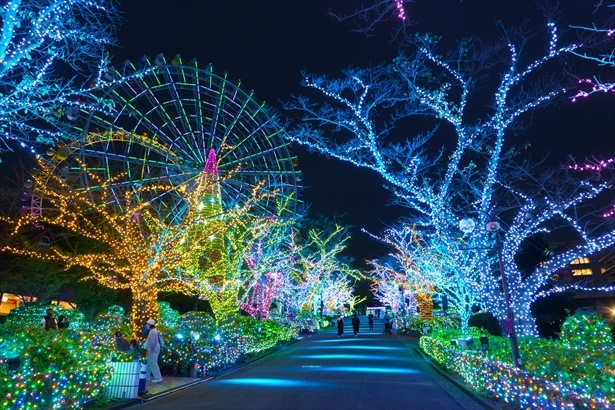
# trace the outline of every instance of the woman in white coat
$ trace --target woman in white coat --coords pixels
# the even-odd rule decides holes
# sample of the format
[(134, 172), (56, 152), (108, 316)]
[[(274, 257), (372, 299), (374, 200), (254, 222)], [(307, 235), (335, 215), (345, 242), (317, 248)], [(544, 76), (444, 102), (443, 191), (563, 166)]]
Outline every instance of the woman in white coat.
[(155, 327), (156, 322), (152, 319), (148, 319), (147, 323), (150, 327), (150, 331), (143, 347), (147, 350), (146, 355), (147, 371), (146, 378), (149, 379), (152, 375), (151, 383), (158, 383), (162, 382), (162, 378), (158, 362), (159, 353), (163, 345), (162, 338)]

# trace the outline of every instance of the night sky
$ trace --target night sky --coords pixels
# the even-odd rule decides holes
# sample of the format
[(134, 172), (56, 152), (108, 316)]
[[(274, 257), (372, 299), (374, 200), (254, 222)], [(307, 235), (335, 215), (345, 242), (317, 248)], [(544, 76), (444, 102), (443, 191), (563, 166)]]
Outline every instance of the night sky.
[[(187, 61), (195, 58), (204, 65), (212, 63), (218, 73), (227, 72), (231, 80), (241, 80), (245, 90), (254, 89), (258, 100), (263, 100), (283, 114), (280, 102), (289, 100), (290, 95), (306, 92), (300, 85), (302, 67), (311, 72), (336, 76), (347, 66), (364, 66), (390, 60), (397, 54), (397, 46), (391, 43), (391, 29), (398, 23), (392, 19), (384, 23), (373, 36), (349, 32), (354, 26), (352, 22), (337, 22), (328, 12), (347, 13), (352, 12), (361, 1), (286, 0), (131, 0), (120, 4), (126, 21), (119, 33), (120, 48), (112, 51), (113, 61), (119, 67), (125, 59), (137, 60), (143, 54), (152, 58), (162, 51), (168, 58), (178, 53)], [(354, 235), (349, 252), (358, 262), (381, 255), (384, 249), (358, 230), (364, 228), (377, 233), (404, 213), (403, 209), (389, 205), (390, 196), (381, 187), (381, 179), (374, 173), (295, 148), (304, 177), (305, 199), (312, 213), (325, 215), (344, 214), (343, 222), (354, 226)], [(531, 139), (533, 148), (537, 153), (549, 152), (554, 163), (565, 161), (569, 154), (606, 156), (615, 152), (615, 144), (611, 143), (615, 121), (615, 99), (611, 96), (598, 96), (590, 101), (550, 108), (527, 119), (528, 127), (518, 138)], [(532, 1), (448, 1), (418, 0), (407, 6), (407, 13), (415, 23), (413, 30), (438, 34), (450, 43), (461, 37), (477, 35), (486, 39), (495, 38), (500, 32), (495, 22), (500, 18), (504, 25), (517, 25), (525, 21), (536, 27), (544, 25), (545, 20)], [(585, 1), (562, 1), (563, 20), (575, 15), (577, 25), (591, 21), (592, 8)]]
[[(302, 93), (300, 69), (305, 67), (311, 72), (338, 76), (343, 68), (353, 65), (363, 66), (391, 60), (397, 52), (390, 35), (396, 21), (385, 22), (375, 36), (368, 38), (363, 34), (349, 32), (353, 25), (350, 21), (341, 23), (327, 15), (329, 11), (350, 12), (358, 5), (369, 1), (281, 0), (124, 0), (120, 5), (126, 20), (119, 32), (120, 47), (111, 50), (113, 64), (120, 68), (126, 58), (136, 61), (144, 54), (151, 58), (162, 52), (168, 58), (179, 53), (186, 62), (195, 58), (204, 66), (211, 62), (218, 73), (228, 72), (229, 79), (242, 82), (244, 90), (255, 90), (257, 100), (266, 102), (284, 115), (280, 102), (289, 100), (289, 95)], [(386, 205), (391, 197), (380, 187), (381, 181), (376, 174), (296, 149), (306, 185), (305, 198), (312, 212), (326, 215), (345, 214), (343, 221), (356, 227), (350, 253), (360, 261), (379, 256), (384, 250), (357, 229), (364, 228), (377, 233), (403, 213), (401, 209)], [(580, 107), (568, 103), (527, 117), (528, 127), (518, 138), (532, 138), (534, 150), (542, 154), (549, 149), (554, 163), (564, 162), (569, 154), (606, 156), (614, 154), (615, 146), (612, 142), (615, 123), (615, 99), (612, 94), (577, 103)], [(418, 0), (408, 6), (407, 13), (416, 22), (413, 30), (440, 34), (450, 43), (463, 36), (478, 35), (492, 39), (499, 33), (495, 19), (500, 17), (505, 25), (521, 23), (526, 17), (534, 27), (544, 26), (545, 19), (536, 10), (532, 1), (451, 1)], [(578, 24), (586, 24), (591, 16), (591, 0), (561, 2), (566, 21), (571, 16), (579, 17)]]

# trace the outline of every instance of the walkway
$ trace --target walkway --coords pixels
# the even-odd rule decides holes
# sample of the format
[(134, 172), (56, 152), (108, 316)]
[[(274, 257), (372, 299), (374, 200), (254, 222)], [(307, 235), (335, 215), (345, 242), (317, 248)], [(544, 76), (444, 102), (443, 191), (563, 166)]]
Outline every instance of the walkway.
[(361, 317), (362, 325), (358, 337), (353, 337), (349, 317), (346, 321), (346, 330), (343, 338), (338, 338), (334, 328), (330, 328), (308, 337), (257, 361), (215, 378), (130, 408), (139, 409), (281, 409), (285, 410), (342, 409), (481, 409), (490, 408), (485, 403), (457, 387), (439, 374), (415, 349), (417, 340), (403, 336), (382, 334), (382, 321), (376, 321), (376, 330), (369, 332), (366, 317)]

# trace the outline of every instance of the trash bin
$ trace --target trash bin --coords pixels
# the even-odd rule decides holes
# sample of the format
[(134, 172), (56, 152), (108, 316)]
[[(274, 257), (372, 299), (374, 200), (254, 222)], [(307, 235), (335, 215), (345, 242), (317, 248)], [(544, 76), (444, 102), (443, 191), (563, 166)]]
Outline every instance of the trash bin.
[(110, 398), (129, 399), (138, 397), (139, 381), (141, 366), (141, 362), (111, 362), (111, 366), (114, 368), (114, 372), (111, 378), (110, 384), (106, 395)]
[(148, 391), (146, 389), (147, 369), (147, 364), (145, 363), (141, 363), (141, 366), (139, 380), (138, 394), (144, 394)]

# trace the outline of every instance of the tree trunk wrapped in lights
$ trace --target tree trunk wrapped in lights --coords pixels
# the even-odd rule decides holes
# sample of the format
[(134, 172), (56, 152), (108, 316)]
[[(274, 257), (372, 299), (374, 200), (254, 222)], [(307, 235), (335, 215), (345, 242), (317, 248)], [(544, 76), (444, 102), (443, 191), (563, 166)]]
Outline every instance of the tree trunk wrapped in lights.
[(423, 319), (429, 320), (433, 318), (433, 301), (432, 294), (420, 293), (416, 294), (417, 304), (420, 316)]
[(139, 329), (143, 327), (147, 320), (151, 318), (158, 320), (159, 312), (157, 301), (158, 301), (158, 289), (154, 286), (147, 286), (144, 284), (135, 286), (132, 291), (132, 299), (131, 321), (134, 333), (138, 333)]

